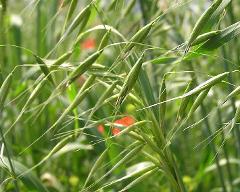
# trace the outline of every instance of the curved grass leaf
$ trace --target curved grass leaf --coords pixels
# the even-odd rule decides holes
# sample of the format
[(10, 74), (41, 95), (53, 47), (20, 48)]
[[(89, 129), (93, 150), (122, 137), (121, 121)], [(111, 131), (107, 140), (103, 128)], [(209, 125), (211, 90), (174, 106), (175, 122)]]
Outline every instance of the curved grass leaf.
[[(12, 160), (12, 161), (14, 165), (15, 171), (17, 176), (22, 174), (23, 172), (27, 172), (29, 173), (25, 174), (18, 178), (24, 183), (24, 184), (27, 189), (30, 190), (35, 190), (43, 192), (48, 192), (48, 190), (43, 186), (41, 182), (32, 172), (28, 172), (28, 171), (29, 169), (19, 162), (14, 160)], [(0, 167), (10, 170), (10, 166), (6, 157), (3, 157), (3, 161), (1, 159), (0, 163)], [(2, 162), (4, 161), (4, 163)]]

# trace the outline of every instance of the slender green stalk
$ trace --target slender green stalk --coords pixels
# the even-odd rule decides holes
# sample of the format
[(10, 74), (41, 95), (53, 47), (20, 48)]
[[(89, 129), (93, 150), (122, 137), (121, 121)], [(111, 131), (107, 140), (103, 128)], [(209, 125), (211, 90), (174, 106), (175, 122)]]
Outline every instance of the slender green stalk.
[[(6, 24), (7, 4), (7, 0), (1, 0), (1, 5), (2, 7), (0, 9), (0, 26), (1, 24), (0, 33), (0, 44), (5, 45), (7, 44), (6, 28), (7, 28)], [(3, 66), (7, 64), (7, 50), (5, 46), (3, 47), (1, 47), (0, 56), (0, 85), (2, 84), (3, 80)]]
[[(224, 155), (226, 159), (226, 165), (228, 174), (228, 178), (230, 186), (230, 191), (233, 190), (233, 183), (232, 185), (233, 179), (232, 171), (231, 169), (229, 160), (229, 156), (227, 148), (226, 144), (225, 146), (224, 144), (223, 149)], [(217, 111), (218, 121), (221, 127), (222, 125), (223, 124), (221, 111), (218, 109)], [(225, 136), (223, 131), (221, 131), (222, 141), (226, 140), (225, 139)]]
[[(211, 148), (213, 153), (218, 155), (215, 156), (215, 160), (217, 168), (217, 169), (221, 183), (223, 192), (227, 192), (226, 186), (225, 185), (224, 176), (219, 162), (220, 162), (218, 154), (218, 152), (215, 146), (214, 141), (210, 142), (209, 144)], [(210, 127), (209, 122), (207, 118), (205, 118), (206, 116), (207, 115), (206, 110), (203, 104), (201, 104), (201, 107), (202, 117), (206, 119), (204, 119), (204, 123), (206, 127), (206, 136), (212, 135), (212, 132)]]
[[(212, 135), (212, 131), (209, 124), (209, 119), (208, 119), (206, 110), (204, 105), (203, 102), (200, 106), (200, 109), (202, 114), (202, 118), (204, 118), (204, 123), (206, 127), (205, 131), (206, 133), (206, 137), (209, 137), (207, 136)], [(215, 160), (217, 167), (218, 174), (221, 182), (223, 192), (227, 192), (226, 186), (225, 185), (224, 176), (222, 170), (220, 166), (219, 159), (218, 155), (216, 155), (215, 158)], [(218, 153), (216, 149), (216, 147), (213, 141), (209, 143), (211, 149), (214, 154), (219, 154)], [(194, 78), (195, 83), (197, 83), (196, 74), (195, 72), (192, 76), (193, 80)], [(190, 67), (194, 72), (194, 68), (192, 64), (190, 62)]]
[[(17, 176), (15, 172), (15, 171), (11, 158), (10, 153), (8, 147), (8, 145), (5, 139), (3, 132), (2, 127), (0, 127), (0, 134), (2, 141), (3, 145), (4, 143), (7, 158), (9, 163), (10, 169), (13, 176), (14, 181), (13, 182), (15, 187), (15, 191), (18, 192), (19, 190), (19, 188), (17, 180)], [(1, 110), (0, 113), (2, 112)]]
[[(240, 126), (238, 125), (237, 124), (234, 130), (234, 135), (236, 139), (237, 145), (236, 143), (237, 149), (236, 153), (238, 157), (240, 154)], [(235, 99), (235, 97), (231, 97), (230, 100), (231, 104), (231, 108), (232, 108), (234, 114), (236, 112)], [(228, 79), (229, 83), (233, 84), (234, 83), (233, 78), (231, 72), (228, 77)], [(228, 65), (224, 60), (223, 64), (223, 68), (224, 66), (225, 71), (229, 71), (230, 70)], [(227, 56), (226, 51), (224, 47), (222, 47), (221, 50), (222, 53), (224, 58), (228, 57)], [(228, 86), (229, 92), (232, 92), (233, 90), (232, 86)]]

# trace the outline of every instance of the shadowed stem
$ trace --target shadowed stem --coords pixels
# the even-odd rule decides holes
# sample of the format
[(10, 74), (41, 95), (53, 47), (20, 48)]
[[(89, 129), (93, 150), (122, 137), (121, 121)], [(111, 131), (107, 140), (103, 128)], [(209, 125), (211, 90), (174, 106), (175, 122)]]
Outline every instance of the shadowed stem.
[[(220, 180), (221, 182), (222, 188), (224, 192), (227, 192), (224, 180), (224, 176), (222, 172), (222, 169), (221, 169), (219, 161), (220, 161), (219, 158), (218, 154), (217, 154), (218, 152), (214, 143), (214, 141), (213, 141), (209, 143), (210, 147), (211, 148), (213, 153), (216, 154), (215, 159), (216, 164), (219, 175)], [(206, 136), (212, 135), (212, 131), (210, 127), (208, 118), (205, 118), (204, 117), (208, 116), (207, 115), (207, 113), (204, 105), (202, 103), (200, 107), (201, 109), (202, 116), (204, 118), (204, 122), (204, 123), (206, 127)]]
[[(240, 152), (240, 132), (239, 127), (237, 124), (234, 130), (234, 135), (236, 139), (237, 143), (237, 157), (239, 156)], [(230, 102), (231, 102), (231, 106), (234, 114), (236, 112), (235, 99), (234, 97), (231, 97)], [(230, 73), (228, 77), (228, 79), (229, 83), (234, 84), (232, 74)], [(224, 61), (223, 63), (225, 71), (229, 71), (230, 70), (228, 64)], [(226, 51), (223, 46), (221, 49), (221, 53), (222, 52), (224, 58), (228, 57), (227, 56)], [(232, 92), (233, 90), (234, 89), (230, 86), (228, 86), (229, 92)]]
[[(231, 189), (230, 192), (233, 188), (233, 185), (232, 184), (233, 178), (230, 166), (228, 151), (227, 150), (226, 145), (223, 145), (223, 149), (224, 155), (226, 159), (226, 164), (228, 175), (228, 177)], [(218, 117), (218, 121), (220, 125), (220, 127), (221, 127), (223, 123), (222, 118), (221, 112), (218, 108), (217, 113)], [(223, 131), (221, 131), (222, 139), (223, 142), (225, 140), (225, 136)]]
[[(212, 131), (209, 124), (209, 117), (208, 119), (206, 109), (203, 103), (202, 105), (201, 103), (200, 108), (202, 114), (202, 118), (204, 118), (204, 123), (206, 127), (206, 137), (212, 135)], [(224, 176), (222, 170), (220, 166), (219, 159), (218, 155), (216, 155), (215, 160), (217, 168), (217, 169), (221, 183), (223, 192), (227, 192), (224, 180)], [(192, 79), (194, 80), (195, 84), (197, 84), (197, 80), (196, 76), (194, 68), (191, 62), (190, 64), (189, 62), (190, 66), (190, 70), (194, 71), (194, 73), (190, 74), (192, 75)], [(216, 154), (218, 153), (216, 147), (214, 143), (214, 141), (213, 141), (209, 143), (211, 149), (214, 154)]]
[[(19, 192), (19, 189), (17, 181), (17, 176), (14, 169), (13, 164), (11, 160), (10, 154), (8, 148), (7, 143), (4, 136), (3, 131), (1, 126), (0, 129), (0, 134), (2, 141), (3, 145), (4, 143), (6, 154), (6, 156), (8, 160), (11, 172), (14, 178), (12, 179), (14, 179), (13, 183), (14, 181), (15, 191), (18, 192)], [(0, 108), (0, 119), (1, 117), (2, 111)]]
[[(0, 39), (0, 44), (5, 45), (6, 45), (6, 18), (7, 4), (7, 0), (1, 0), (0, 2), (2, 7), (0, 7)], [(2, 84), (3, 80), (3, 71), (4, 65), (8, 64), (7, 63), (7, 59), (6, 48), (5, 46), (1, 48), (0, 53), (0, 85)]]

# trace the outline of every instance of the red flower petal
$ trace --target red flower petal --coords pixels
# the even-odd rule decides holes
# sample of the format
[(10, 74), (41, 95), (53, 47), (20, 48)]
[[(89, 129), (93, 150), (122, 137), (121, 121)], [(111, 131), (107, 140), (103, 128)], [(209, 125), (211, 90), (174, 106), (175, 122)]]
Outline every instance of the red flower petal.
[(101, 124), (99, 125), (98, 125), (97, 129), (99, 133), (104, 133), (104, 129), (105, 129), (103, 125)]
[(129, 126), (135, 123), (135, 121), (131, 116), (128, 116), (124, 117), (115, 121), (116, 124), (119, 124), (125, 126)]
[(93, 49), (97, 46), (96, 45), (95, 39), (89, 38), (87, 39), (83, 42), (82, 41), (81, 47), (84, 49)]
[(119, 134), (121, 131), (119, 128), (113, 128), (112, 131), (112, 133), (114, 136)]

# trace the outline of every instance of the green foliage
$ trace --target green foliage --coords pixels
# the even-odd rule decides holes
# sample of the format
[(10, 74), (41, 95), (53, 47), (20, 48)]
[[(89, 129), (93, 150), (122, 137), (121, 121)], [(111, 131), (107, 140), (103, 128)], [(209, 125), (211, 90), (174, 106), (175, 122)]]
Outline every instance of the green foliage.
[(207, 1), (139, 0), (54, 0), (16, 1), (0, 0), (0, 159), (0, 191), (72, 191), (90, 192), (95, 191), (108, 192), (121, 191), (146, 192), (192, 192), (212, 191), (235, 192), (239, 191), (240, 142), (239, 71), (240, 58), (239, 54), (240, 14), (240, 5), (238, 1), (224, 0)]

